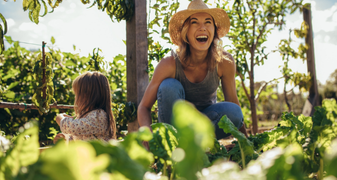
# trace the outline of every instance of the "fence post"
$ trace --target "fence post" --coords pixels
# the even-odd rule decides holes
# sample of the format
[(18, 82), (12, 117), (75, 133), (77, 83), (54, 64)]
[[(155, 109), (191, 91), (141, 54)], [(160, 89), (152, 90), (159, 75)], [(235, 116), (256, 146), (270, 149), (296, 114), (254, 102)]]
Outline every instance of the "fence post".
[(309, 26), (307, 35), (305, 39), (305, 42), (309, 47), (306, 53), (307, 57), (307, 63), (308, 73), (310, 73), (311, 77), (311, 84), (312, 84), (309, 91), (309, 96), (305, 103), (304, 107), (303, 108), (302, 114), (306, 116), (312, 116), (314, 112), (314, 107), (320, 105), (319, 98), (316, 75), (315, 64), (314, 48), (313, 35), (311, 13), (311, 5), (312, 4), (308, 3), (304, 5), (303, 12), (303, 18), (306, 23)]
[[(147, 70), (148, 66), (148, 55), (147, 26), (147, 22), (146, 18), (147, 14), (146, 7), (146, 0), (133, 0), (135, 6), (134, 13), (133, 17), (126, 23), (126, 27), (127, 35), (126, 33), (127, 51), (127, 101), (135, 102), (138, 106), (142, 98), (149, 81)], [(139, 126), (137, 121), (128, 124), (128, 132), (138, 131)]]

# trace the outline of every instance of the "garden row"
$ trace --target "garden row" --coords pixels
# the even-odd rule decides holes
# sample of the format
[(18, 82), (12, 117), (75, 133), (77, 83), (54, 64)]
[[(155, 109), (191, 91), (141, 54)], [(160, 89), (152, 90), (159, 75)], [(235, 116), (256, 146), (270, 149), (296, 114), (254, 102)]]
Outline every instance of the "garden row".
[[(225, 115), (218, 124), (227, 133), (231, 133), (236, 139), (234, 147), (229, 152), (215, 140), (213, 126), (208, 119), (189, 104), (182, 101), (176, 103), (173, 108), (174, 114), (173, 126), (166, 124), (158, 123), (152, 125), (153, 133), (147, 128), (141, 128), (136, 132), (129, 133), (122, 141), (113, 140), (108, 143), (99, 141), (84, 142), (84, 141), (71, 142), (67, 145), (64, 141), (60, 141), (55, 145), (39, 153), (38, 135), (39, 129), (34, 121), (28, 123), (19, 129), (21, 133), (9, 141), (2, 138), (0, 156), (0, 179), (76, 179), (80, 180), (91, 179), (120, 179), (145, 180), (156, 179), (219, 180), (225, 177), (229, 179), (323, 179), (337, 179), (335, 168), (337, 164), (337, 107), (336, 101), (325, 99), (321, 108), (316, 106), (316, 111), (313, 117), (296, 116), (292, 113), (284, 113), (278, 126), (271, 130), (248, 138), (238, 131)], [(150, 148), (148, 152), (142, 145), (142, 141), (149, 141)]]

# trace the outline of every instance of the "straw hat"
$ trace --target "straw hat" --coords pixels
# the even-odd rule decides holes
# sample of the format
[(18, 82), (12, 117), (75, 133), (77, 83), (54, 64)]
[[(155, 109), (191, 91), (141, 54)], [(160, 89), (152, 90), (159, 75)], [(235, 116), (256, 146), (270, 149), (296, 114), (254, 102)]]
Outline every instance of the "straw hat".
[(217, 33), (219, 37), (220, 38), (225, 36), (228, 32), (230, 27), (230, 23), (229, 18), (227, 14), (223, 9), (217, 8), (213, 8), (209, 9), (205, 3), (201, 0), (193, 0), (189, 5), (187, 9), (178, 12), (173, 15), (169, 23), (169, 32), (171, 39), (172, 43), (178, 45), (180, 41), (180, 33), (183, 25), (186, 19), (192, 15), (196, 13), (204, 12), (209, 14), (213, 17), (215, 24), (217, 28)]

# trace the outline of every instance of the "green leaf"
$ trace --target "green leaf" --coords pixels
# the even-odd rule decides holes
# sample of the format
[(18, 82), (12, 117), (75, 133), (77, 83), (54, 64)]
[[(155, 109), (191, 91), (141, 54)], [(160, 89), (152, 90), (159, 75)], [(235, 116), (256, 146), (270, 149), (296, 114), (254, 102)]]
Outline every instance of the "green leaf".
[(10, 37), (12, 36), (5, 36), (6, 41), (10, 44), (14, 43), (13, 42), (12, 38)]
[(48, 10), (47, 6), (44, 0), (41, 0), (44, 6), (44, 8), (45, 10), (43, 15), (40, 16), (43, 17), (47, 14)]
[(106, 154), (110, 156), (109, 164), (106, 170), (110, 173), (114, 173), (113, 174), (117, 173), (122, 175), (127, 179), (138, 180), (142, 180), (143, 177), (146, 171), (146, 169), (140, 164), (136, 161), (130, 158), (129, 154), (128, 154), (123, 145), (115, 140), (114, 140), (109, 143), (103, 143), (96, 141), (94, 141), (90, 142), (95, 149), (97, 154), (98, 155), (102, 154)]
[(219, 124), (218, 122), (219, 127), (223, 129), (225, 133), (229, 133), (233, 135), (238, 141), (240, 144), (241, 148), (240, 148), (244, 153), (246, 155), (252, 156), (254, 152), (253, 146), (252, 142), (251, 142), (246, 138), (244, 134), (239, 131), (238, 130), (227, 116), (225, 115), (220, 119)]
[(0, 13), (0, 17), (3, 22), (4, 28), (3, 34), (4, 36), (7, 32), (7, 22), (4, 16)]
[(24, 125), (25, 126), (20, 128), (20, 133), (13, 143), (14, 147), (10, 149), (6, 152), (6, 155), (3, 160), (5, 166), (1, 166), (1, 171), (5, 173), (6, 178), (4, 179), (11, 179), (11, 177), (15, 177), (18, 173), (21, 167), (30, 165), (34, 163), (38, 160), (39, 152), (39, 148), (38, 135), (39, 129), (36, 122), (29, 122)]
[(118, 55), (114, 57), (114, 61), (121, 61), (119, 60), (125, 61), (125, 55), (119, 54)]
[(55, 44), (55, 39), (52, 35), (51, 39), (51, 43), (54, 44)]
[(325, 167), (324, 167), (326, 171), (326, 176), (333, 176), (337, 177), (337, 172), (335, 168), (337, 164), (337, 139), (336, 139), (332, 141), (331, 144), (330, 148), (328, 149), (327, 150), (324, 157), (324, 161)]
[(149, 129), (148, 128), (140, 131), (130, 133), (125, 137), (123, 142), (120, 143), (124, 146), (126, 152), (129, 154), (130, 158), (142, 165), (145, 168), (149, 167), (153, 162), (154, 158), (153, 159), (153, 154), (149, 152), (142, 146), (141, 142), (143, 141), (147, 141), (151, 139), (152, 139), (152, 135)]
[(64, 141), (59, 141), (54, 147), (43, 151), (40, 157), (39, 162), (43, 164), (41, 168), (41, 173), (45, 175), (54, 179), (73, 179), (77, 180), (94, 179), (98, 179), (100, 174), (108, 167), (109, 163), (109, 155), (105, 154), (100, 154), (96, 156), (95, 150), (91, 144), (87, 142), (82, 141), (78, 141), (70, 142), (68, 146)]
[(7, 88), (7, 90), (9, 90), (17, 86), (20, 82), (18, 81), (16, 82), (12, 82)]
[(11, 99), (11, 100), (15, 98), (15, 92), (11, 91), (7, 91), (4, 93), (3, 94), (6, 98)]
[(78, 65), (71, 60), (67, 60), (65, 64), (65, 66), (75, 66)]
[(185, 156), (176, 166), (178, 175), (187, 179), (193, 180), (197, 179), (196, 174), (199, 171), (204, 167), (211, 165), (205, 153), (206, 149), (211, 149), (214, 144), (213, 140), (215, 136), (214, 132), (214, 128), (209, 119), (205, 115), (201, 113), (191, 104), (183, 100), (179, 100), (174, 104), (173, 109), (173, 125), (177, 130), (179, 139), (178, 140), (178, 145), (184, 152)]
[[(168, 155), (168, 157), (172, 157), (172, 153), (178, 144), (177, 137), (178, 136), (177, 131), (172, 125), (164, 123), (155, 123), (151, 124), (153, 131), (153, 132), (158, 133), (161, 139), (161, 142), (155, 142), (161, 144), (164, 148)], [(151, 141), (150, 143), (150, 150), (151, 148)], [(167, 160), (169, 159), (164, 159)], [(154, 138), (155, 140), (155, 137)]]

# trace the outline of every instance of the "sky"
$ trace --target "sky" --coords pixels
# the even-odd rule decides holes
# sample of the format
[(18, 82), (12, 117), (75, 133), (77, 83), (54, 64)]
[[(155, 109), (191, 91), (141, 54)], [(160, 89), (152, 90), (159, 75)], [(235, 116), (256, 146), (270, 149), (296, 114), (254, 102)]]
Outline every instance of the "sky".
[[(41, 48), (42, 41), (47, 42), (47, 46), (55, 48), (65, 52), (79, 53), (80, 55), (87, 56), (94, 48), (98, 48), (102, 49), (102, 54), (107, 61), (111, 61), (113, 57), (119, 54), (126, 55), (126, 47), (123, 41), (126, 39), (126, 25), (125, 21), (117, 22), (112, 22), (108, 15), (104, 12), (98, 10), (96, 6), (88, 9), (89, 5), (84, 5), (78, 0), (74, 1), (64, 1), (55, 9), (53, 13), (48, 13), (45, 17), (40, 17), (40, 21), (38, 25), (29, 20), (28, 13), (23, 11), (21, 1), (0, 1), (0, 13), (6, 18), (8, 27), (7, 36), (11, 36), (13, 40), (20, 41), (20, 46), (32, 50)], [(320, 83), (325, 84), (329, 77), (337, 68), (337, 59), (335, 53), (337, 50), (337, 0), (304, 0), (311, 3), (312, 11), (312, 19), (314, 39), (314, 46), (316, 66), (316, 73), (317, 79)], [(263, 66), (256, 67), (255, 72), (255, 81), (268, 81), (281, 76), (279, 67), (282, 63), (280, 55), (276, 53), (268, 55), (268, 59)], [(289, 30), (280, 31), (274, 29), (269, 36), (266, 45), (270, 51), (276, 48), (281, 38), (288, 38)], [(299, 27), (303, 20), (303, 15), (298, 12), (294, 14), (286, 17), (286, 29)], [(294, 72), (307, 73), (307, 65), (298, 59), (291, 61), (290, 66)], [(179, 10), (185, 9), (188, 4), (188, 0), (180, 0), (181, 5)], [(56, 41), (55, 45), (51, 44), (50, 40), (53, 35)], [(224, 44), (231, 43), (226, 37), (222, 39)], [(77, 46), (74, 52), (73, 45)], [(173, 46), (165, 45), (170, 48), (174, 48)], [(6, 42), (5, 46), (10, 46)]]

